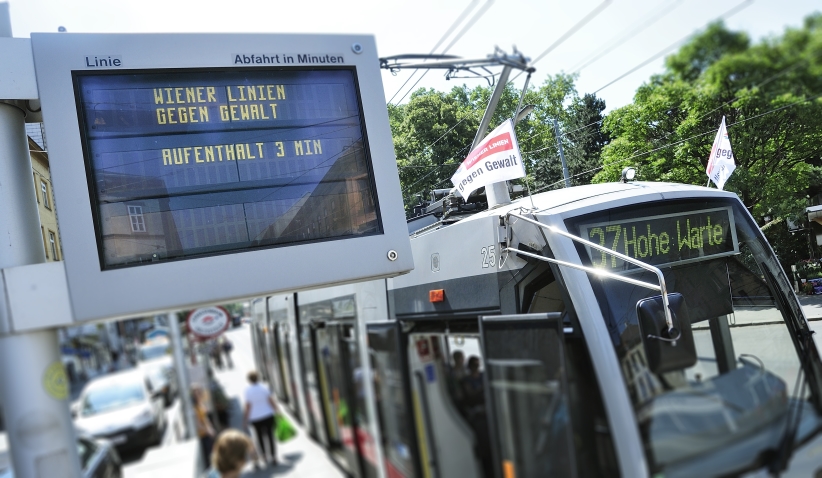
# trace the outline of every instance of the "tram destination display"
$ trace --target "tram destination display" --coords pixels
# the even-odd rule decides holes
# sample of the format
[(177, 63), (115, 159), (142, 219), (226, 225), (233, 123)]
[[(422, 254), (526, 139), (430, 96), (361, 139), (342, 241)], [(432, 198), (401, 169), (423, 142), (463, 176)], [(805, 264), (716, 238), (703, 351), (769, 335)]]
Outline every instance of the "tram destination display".
[(90, 181), (93, 212), (103, 268), (141, 265), (243, 249), (380, 233), (380, 216), (364, 137), (356, 84), (356, 72), (352, 68), (298, 69), (213, 70), (114, 74), (74, 73), (76, 98)]
[[(655, 266), (668, 265), (704, 260), (716, 257), (739, 253), (732, 212), (729, 207), (719, 208), (626, 219), (622, 220), (579, 225), (582, 237), (614, 251)], [(613, 255), (586, 247), (592, 266), (612, 271), (635, 270), (636, 266), (625, 262)]]
[(45, 127), (69, 295), (75, 321), (131, 316), (213, 305), (246, 298), (343, 283), (397, 276), (413, 267), (375, 40), (367, 35), (286, 34), (32, 34), (31, 42)]

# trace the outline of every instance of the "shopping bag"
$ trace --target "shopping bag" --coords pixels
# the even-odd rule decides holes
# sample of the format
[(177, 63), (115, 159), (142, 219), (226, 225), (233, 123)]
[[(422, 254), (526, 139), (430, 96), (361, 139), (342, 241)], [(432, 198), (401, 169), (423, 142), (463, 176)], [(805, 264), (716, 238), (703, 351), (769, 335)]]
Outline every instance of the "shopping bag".
[(286, 417), (281, 414), (275, 415), (275, 433), (277, 441), (281, 442), (285, 442), (296, 436), (297, 432), (296, 428), (292, 425)]

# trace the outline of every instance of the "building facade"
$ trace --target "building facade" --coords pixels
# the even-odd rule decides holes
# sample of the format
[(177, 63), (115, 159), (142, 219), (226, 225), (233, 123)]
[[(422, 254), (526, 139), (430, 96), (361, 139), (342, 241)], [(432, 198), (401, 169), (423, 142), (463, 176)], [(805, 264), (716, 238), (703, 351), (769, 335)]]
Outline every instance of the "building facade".
[(46, 257), (48, 261), (58, 261), (63, 259), (52, 187), (49, 165), (48, 155), (39, 144), (29, 137), (28, 141), (32, 166), (33, 182), (37, 199), (42, 238)]

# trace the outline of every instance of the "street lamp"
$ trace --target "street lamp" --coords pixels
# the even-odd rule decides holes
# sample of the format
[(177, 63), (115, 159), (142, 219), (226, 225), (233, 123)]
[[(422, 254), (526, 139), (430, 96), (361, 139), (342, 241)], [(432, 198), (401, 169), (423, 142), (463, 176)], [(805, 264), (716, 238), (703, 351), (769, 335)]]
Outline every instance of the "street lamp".
[(522, 107), (517, 114), (514, 120), (515, 125), (526, 117), (537, 107), (533, 104), (529, 104)]

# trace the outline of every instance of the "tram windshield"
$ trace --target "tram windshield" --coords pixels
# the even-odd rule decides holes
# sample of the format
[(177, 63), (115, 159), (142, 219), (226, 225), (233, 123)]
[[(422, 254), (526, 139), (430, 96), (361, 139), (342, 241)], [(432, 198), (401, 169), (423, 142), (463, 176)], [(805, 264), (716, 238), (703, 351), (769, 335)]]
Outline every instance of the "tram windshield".
[[(816, 352), (798, 337), (807, 328), (792, 290), (775, 256), (746, 212), (736, 201), (669, 201), (648, 206), (612, 210), (574, 219), (568, 228), (588, 240), (661, 268), (669, 291), (682, 293), (690, 316), (697, 358), (691, 366), (655, 374), (648, 367), (637, 315), (637, 301), (659, 293), (636, 285), (589, 275), (619, 359), (625, 384), (629, 391), (652, 473), (663, 473), (667, 476), (729, 475), (767, 465), (789, 443), (798, 444), (816, 434), (822, 424), (815, 405), (819, 404), (819, 373), (814, 362), (802, 358)], [(656, 285), (656, 276), (607, 254), (578, 245), (583, 263)], [(785, 438), (789, 416), (798, 424), (792, 441)]]

